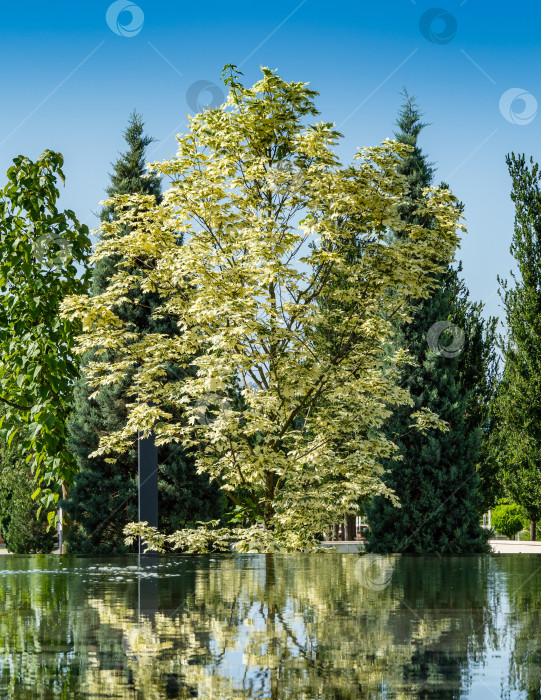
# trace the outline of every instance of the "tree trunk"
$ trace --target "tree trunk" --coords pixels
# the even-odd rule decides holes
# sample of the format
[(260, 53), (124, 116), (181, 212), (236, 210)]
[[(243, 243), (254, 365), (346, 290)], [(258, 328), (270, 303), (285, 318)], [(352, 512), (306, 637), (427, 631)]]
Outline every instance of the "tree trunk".
[(339, 537), (339, 526), (338, 524), (334, 524), (332, 528), (332, 540), (334, 541), (338, 541)]
[(356, 532), (356, 516), (354, 515), (346, 514), (344, 519), (345, 529), (345, 540), (350, 541), (355, 540)]
[(536, 538), (536, 528), (537, 522), (534, 520), (530, 520), (530, 540), (535, 542)]

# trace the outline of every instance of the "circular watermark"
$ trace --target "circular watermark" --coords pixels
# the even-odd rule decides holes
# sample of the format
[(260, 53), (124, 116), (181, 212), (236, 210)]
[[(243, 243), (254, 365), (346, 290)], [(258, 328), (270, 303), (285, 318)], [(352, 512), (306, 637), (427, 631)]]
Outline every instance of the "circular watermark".
[(108, 7), (106, 14), (106, 22), (110, 29), (116, 34), (123, 37), (135, 37), (141, 30), (144, 23), (144, 14), (142, 8), (129, 0), (117, 0)]
[(198, 113), (207, 109), (212, 109), (217, 107), (224, 102), (225, 98), (224, 92), (220, 86), (207, 80), (200, 80), (193, 83), (188, 89), (186, 95), (186, 100), (188, 105), (192, 112)]
[(511, 88), (502, 94), (499, 103), (499, 108), (502, 115), (508, 122), (518, 125), (526, 125), (532, 122), (537, 113), (538, 104), (535, 96), (526, 90), (519, 88)]
[[(465, 335), (463, 330), (454, 323), (447, 321), (441, 321), (433, 324), (427, 334), (427, 341), (431, 350), (437, 354), (447, 358), (453, 358), (458, 356), (465, 344)], [(444, 332), (446, 332), (452, 337), (451, 342), (447, 345), (443, 345), (440, 341)]]
[(201, 425), (209, 425), (216, 419), (209, 418), (208, 413), (210, 409), (219, 413), (224, 413), (231, 408), (231, 403), (228, 398), (214, 393), (209, 393), (200, 397), (195, 404), (195, 409), (196, 421)]
[(393, 558), (391, 555), (380, 555), (368, 553), (361, 556), (355, 564), (355, 575), (363, 587), (375, 591), (381, 591), (388, 587), (391, 581), (394, 569)]
[(422, 35), (425, 39), (432, 43), (441, 45), (450, 43), (455, 38), (458, 26), (456, 18), (446, 10), (441, 8), (431, 8), (424, 12), (419, 21), (419, 28)]
[(268, 168), (266, 179), (270, 190), (278, 194), (293, 194), (301, 189), (305, 181), (303, 173), (296, 169), (292, 163), (288, 161), (284, 161)]
[[(32, 251), (38, 264), (50, 267), (60, 267), (67, 264), (71, 259), (71, 251), (69, 242), (63, 238), (60, 234), (48, 233), (37, 238), (32, 245)], [(53, 246), (57, 248), (51, 256), (51, 249)]]

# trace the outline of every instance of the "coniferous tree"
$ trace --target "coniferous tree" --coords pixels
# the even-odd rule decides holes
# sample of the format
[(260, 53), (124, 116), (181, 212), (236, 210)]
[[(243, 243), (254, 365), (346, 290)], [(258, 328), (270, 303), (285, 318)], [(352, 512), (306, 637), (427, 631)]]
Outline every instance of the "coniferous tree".
[[(114, 464), (107, 463), (102, 457), (93, 458), (89, 456), (98, 446), (100, 435), (119, 429), (126, 422), (126, 404), (136, 398), (127, 394), (128, 379), (124, 382), (104, 387), (93, 397), (85, 381), (84, 369), (96, 355), (88, 352), (82, 363), (82, 376), (75, 391), (75, 407), (70, 423), (70, 449), (76, 454), (80, 469), (70, 493), (70, 498), (62, 504), (75, 523), (68, 537), (68, 551), (80, 553), (119, 553), (131, 550), (124, 543), (123, 529), (126, 523), (138, 520), (137, 485), (137, 443)], [(197, 474), (190, 456), (179, 445), (171, 444), (159, 448), (159, 526), (166, 531), (172, 531), (198, 520), (220, 517), (223, 507), (220, 492), (206, 477)], [(109, 197), (119, 194), (143, 194), (161, 198), (159, 177), (145, 173), (145, 151), (153, 139), (143, 134), (143, 118), (134, 112), (124, 133), (128, 148), (114, 163), (110, 186), (106, 190)], [(159, 300), (155, 293), (147, 293), (140, 296), (121, 310), (122, 316), (142, 331), (174, 335), (179, 332), (175, 323), (165, 318), (153, 319), (152, 312)], [(109, 256), (96, 262), (93, 271), (93, 294), (105, 292), (120, 261), (117, 256)], [(114, 207), (106, 206), (99, 215), (103, 222), (111, 221), (117, 216)], [(130, 271), (138, 275), (136, 268)]]
[(494, 317), (485, 318), (483, 314), (484, 306), (481, 302), (472, 302), (469, 298), (469, 291), (460, 275), (462, 268), (460, 262), (457, 268), (450, 268), (447, 280), (451, 291), (452, 319), (464, 333), (465, 342), (459, 356), (458, 375), (461, 386), (466, 389), (469, 395), (464, 416), (468, 432), (480, 430), (480, 447), (476, 466), (479, 479), (479, 492), (481, 511), (485, 512), (492, 508), (503, 495), (503, 487), (498, 475), (498, 468), (491, 455), (490, 444), (495, 429), (494, 402), (498, 387), (499, 377), (498, 328), (498, 319)]
[[(448, 266), (437, 278), (437, 287), (430, 298), (418, 300), (411, 322), (396, 328), (396, 342), (407, 349), (415, 363), (404, 371), (401, 383), (411, 394), (413, 406), (404, 406), (395, 411), (388, 425), (388, 435), (399, 447), (401, 456), (386, 463), (385, 483), (394, 490), (401, 507), (382, 497), (376, 497), (365, 507), (370, 527), (367, 548), (374, 552), (393, 552), (454, 553), (487, 551), (487, 536), (480, 526), (479, 478), (476, 469), (482, 436), (481, 425), (484, 419), (476, 408), (475, 391), (467, 383), (475, 376), (479, 388), (486, 381), (481, 362), (470, 352), (445, 351), (445, 347), (460, 347), (460, 333), (452, 328), (434, 336), (430, 347), (429, 334), (438, 322), (446, 321), (476, 328), (476, 342), (486, 342), (488, 330), (481, 318), (479, 306), (469, 303), (466, 289), (455, 268)], [(398, 117), (396, 139), (411, 146), (413, 150), (403, 163), (402, 174), (409, 180), (411, 205), (404, 206), (401, 213), (403, 221), (418, 223), (417, 202), (424, 196), (423, 189), (431, 185), (434, 171), (418, 143), (419, 134), (425, 126), (415, 100), (405, 92), (403, 105)], [(412, 429), (411, 413), (426, 407), (448, 423), (450, 430), (421, 432)], [(399, 229), (391, 234), (399, 237), (403, 234)]]
[(536, 540), (536, 524), (541, 518), (541, 260), (541, 194), (539, 165), (531, 159), (528, 164), (525, 156), (512, 154), (505, 159), (512, 179), (512, 199), (515, 204), (515, 222), (511, 251), (517, 263), (517, 274), (512, 274), (514, 285), (509, 285), (506, 280), (499, 279), (501, 287), (500, 294), (505, 308), (508, 337), (503, 347), (505, 367), (495, 403), (495, 417), (496, 425), (491, 446), (493, 459), (499, 467), (499, 476), (508, 495), (525, 510), (530, 520), (530, 539)]

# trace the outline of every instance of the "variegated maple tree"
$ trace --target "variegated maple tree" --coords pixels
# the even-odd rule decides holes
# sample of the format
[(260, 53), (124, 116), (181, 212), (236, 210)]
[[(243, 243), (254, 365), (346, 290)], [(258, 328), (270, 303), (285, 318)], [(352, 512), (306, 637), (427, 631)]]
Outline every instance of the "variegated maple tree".
[[(402, 240), (389, 243), (388, 229), (400, 225), (398, 212), (407, 194), (406, 182), (397, 169), (408, 147), (391, 141), (359, 151), (351, 164), (343, 167), (334, 151), (341, 136), (331, 123), (306, 123), (317, 114), (314, 92), (304, 83), (285, 81), (268, 68), (254, 87), (244, 87), (231, 66), (227, 102), (190, 119), (188, 133), (178, 136), (178, 155), (151, 167), (171, 181), (159, 205), (151, 196), (119, 196), (114, 201), (119, 220), (105, 224), (94, 259), (116, 255), (119, 261), (115, 280), (101, 296), (76, 295), (64, 302), (64, 317), (84, 324), (77, 351), (93, 350), (115, 356), (114, 362), (97, 360), (89, 367), (89, 380), (97, 387), (122, 380), (134, 367), (133, 401), (124, 430), (104, 436), (96, 453), (113, 457), (129, 447), (135, 431), (154, 432), (158, 445), (176, 441), (197, 450), (198, 468), (212, 476), (253, 526), (249, 529), (251, 543), (260, 522), (262, 548), (304, 546), (367, 495), (386, 492), (380, 478), (380, 460), (396, 450), (380, 429), (394, 407), (410, 399), (396, 383), (396, 369), (408, 354), (387, 351), (393, 318), (408, 319), (413, 299), (429, 295), (434, 273), (452, 257), (460, 226), (454, 198), (448, 190), (430, 189), (418, 208), (428, 225), (411, 225)], [(180, 338), (140, 333), (122, 321), (119, 311), (142, 291), (158, 291), (162, 302), (152, 313), (175, 319), (182, 331)], [(430, 411), (416, 415), (418, 430), (445, 427)], [(165, 367), (182, 369), (183, 380), (172, 381)]]

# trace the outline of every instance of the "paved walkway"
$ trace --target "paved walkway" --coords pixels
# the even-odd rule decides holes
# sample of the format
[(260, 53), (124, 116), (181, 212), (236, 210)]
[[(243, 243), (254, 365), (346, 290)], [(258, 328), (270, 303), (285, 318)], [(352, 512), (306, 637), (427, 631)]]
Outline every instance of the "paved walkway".
[[(493, 553), (532, 553), (541, 554), (541, 541), (516, 541), (495, 539), (489, 541)], [(320, 544), (325, 547), (333, 547), (342, 553), (357, 553), (363, 549), (363, 543), (358, 541), (351, 541), (347, 542), (341, 541), (325, 541)]]
[(523, 541), (501, 540), (489, 540), (493, 553), (530, 553), (541, 554), (541, 541)]
[[(9, 553), (5, 547), (1, 547), (3, 548), (0, 548), (0, 555), (5, 555), (9, 554)], [(54, 549), (56, 550), (53, 550), (52, 554), (59, 554), (58, 549)]]
[(319, 543), (322, 547), (332, 547), (336, 549), (342, 553), (357, 553), (365, 548), (361, 541), (324, 541)]

